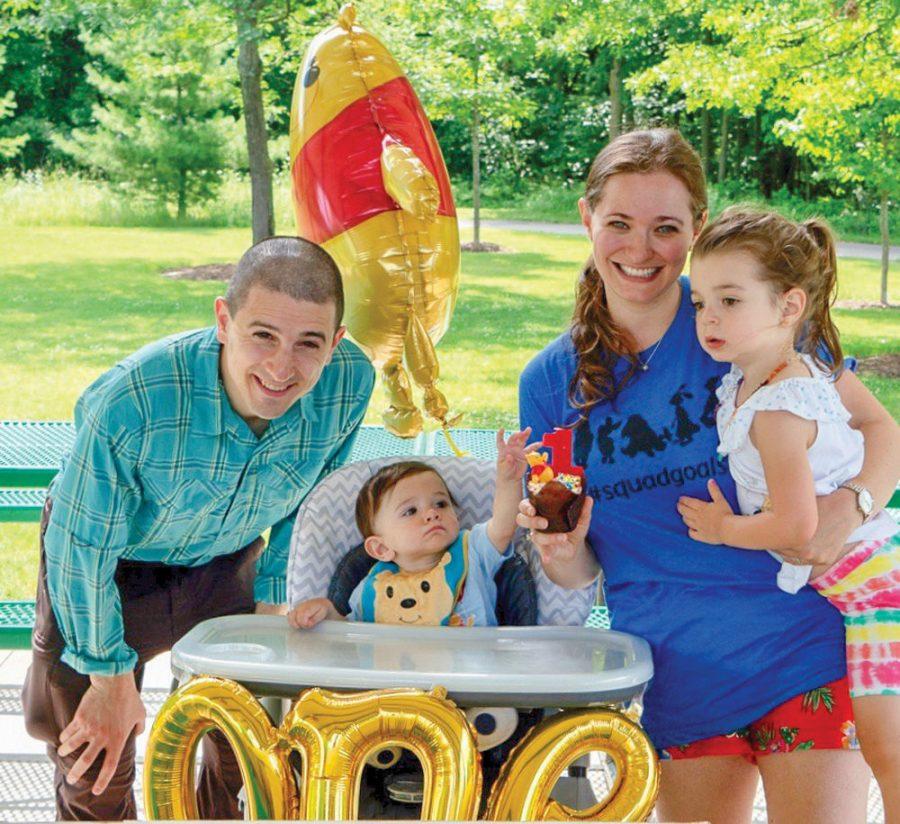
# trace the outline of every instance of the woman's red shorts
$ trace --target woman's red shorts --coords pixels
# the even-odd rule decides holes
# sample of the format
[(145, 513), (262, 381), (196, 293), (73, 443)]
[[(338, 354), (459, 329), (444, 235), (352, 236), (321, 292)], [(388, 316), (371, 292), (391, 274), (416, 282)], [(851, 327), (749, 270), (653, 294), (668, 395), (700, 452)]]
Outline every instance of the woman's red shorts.
[(684, 745), (669, 747), (659, 751), (661, 760), (694, 758), (708, 756), (740, 755), (752, 763), (762, 756), (808, 749), (859, 749), (847, 681), (845, 677), (794, 697), (776, 707), (754, 722), (729, 734), (715, 736)]

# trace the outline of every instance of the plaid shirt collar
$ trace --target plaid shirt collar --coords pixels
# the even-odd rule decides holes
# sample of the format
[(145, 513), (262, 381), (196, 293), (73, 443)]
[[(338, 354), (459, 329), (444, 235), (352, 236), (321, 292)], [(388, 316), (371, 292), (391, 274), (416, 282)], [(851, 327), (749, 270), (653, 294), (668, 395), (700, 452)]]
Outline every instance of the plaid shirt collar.
[(271, 441), (293, 433), (304, 419), (314, 424), (318, 419), (311, 391), (304, 395), (281, 417), (270, 422), (262, 438), (257, 438), (246, 423), (234, 410), (226, 393), (219, 374), (219, 360), (221, 345), (216, 338), (215, 327), (210, 327), (207, 336), (199, 348), (193, 372), (191, 435), (215, 437), (227, 433), (240, 440), (255, 443), (262, 440)]

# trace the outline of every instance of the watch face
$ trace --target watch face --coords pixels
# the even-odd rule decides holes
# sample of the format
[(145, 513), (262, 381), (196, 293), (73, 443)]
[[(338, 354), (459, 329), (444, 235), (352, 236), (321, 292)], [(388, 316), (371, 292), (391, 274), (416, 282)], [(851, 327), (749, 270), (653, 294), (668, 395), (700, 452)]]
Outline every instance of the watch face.
[(873, 499), (870, 493), (867, 489), (863, 488), (858, 493), (858, 501), (859, 507), (867, 517), (872, 511), (874, 504)]

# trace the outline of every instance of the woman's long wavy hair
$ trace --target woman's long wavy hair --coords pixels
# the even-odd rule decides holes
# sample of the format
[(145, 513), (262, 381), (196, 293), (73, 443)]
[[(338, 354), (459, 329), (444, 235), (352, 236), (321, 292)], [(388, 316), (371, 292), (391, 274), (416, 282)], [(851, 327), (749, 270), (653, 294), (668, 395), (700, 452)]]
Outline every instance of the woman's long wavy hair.
[(730, 250), (745, 251), (759, 262), (759, 279), (771, 284), (774, 293), (780, 295), (793, 288), (800, 288), (807, 296), (805, 311), (795, 330), (795, 342), (827, 372), (836, 373), (842, 368), (843, 356), (838, 333), (830, 314), (837, 292), (836, 244), (831, 230), (823, 220), (813, 218), (800, 223), (794, 222), (777, 213), (744, 206), (731, 206), (702, 231), (694, 246), (693, 259), (697, 260), (714, 252)]
[[(577, 366), (569, 387), (569, 402), (580, 411), (582, 420), (586, 419), (594, 407), (601, 402), (614, 399), (633, 374), (638, 364), (637, 347), (631, 335), (617, 325), (610, 315), (601, 278), (591, 256), (581, 272), (576, 291), (576, 300), (570, 331), (577, 358)], [(707, 209), (706, 183), (701, 158), (677, 131), (670, 129), (652, 129), (626, 133), (611, 141), (594, 159), (587, 180), (585, 198), (592, 213), (601, 201), (606, 183), (616, 174), (666, 171), (679, 179), (688, 190), (695, 230), (701, 228)], [(630, 361), (631, 367), (620, 382), (616, 382), (612, 367), (621, 356)]]

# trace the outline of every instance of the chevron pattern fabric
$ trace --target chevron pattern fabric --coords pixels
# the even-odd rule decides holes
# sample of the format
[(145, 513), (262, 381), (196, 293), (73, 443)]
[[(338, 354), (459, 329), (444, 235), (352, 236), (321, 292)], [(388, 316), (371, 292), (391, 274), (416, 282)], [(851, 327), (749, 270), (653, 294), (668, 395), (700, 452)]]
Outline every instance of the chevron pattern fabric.
[[(299, 510), (292, 534), (287, 575), (288, 602), (292, 605), (309, 598), (324, 596), (339, 561), (347, 551), (362, 541), (354, 516), (356, 498), (364, 482), (378, 469), (397, 460), (393, 457), (358, 462), (350, 464), (331, 474), (309, 494)], [(449, 457), (417, 457), (441, 474), (458, 504), (458, 512), (461, 526), (466, 529), (490, 517), (496, 472), (494, 461)], [(515, 540), (515, 551), (526, 557), (535, 580), (538, 596), (538, 622), (547, 625), (583, 625), (590, 614), (596, 598), (596, 586), (592, 585), (582, 590), (566, 590), (552, 583), (542, 570), (539, 557), (524, 533), (520, 531)]]

